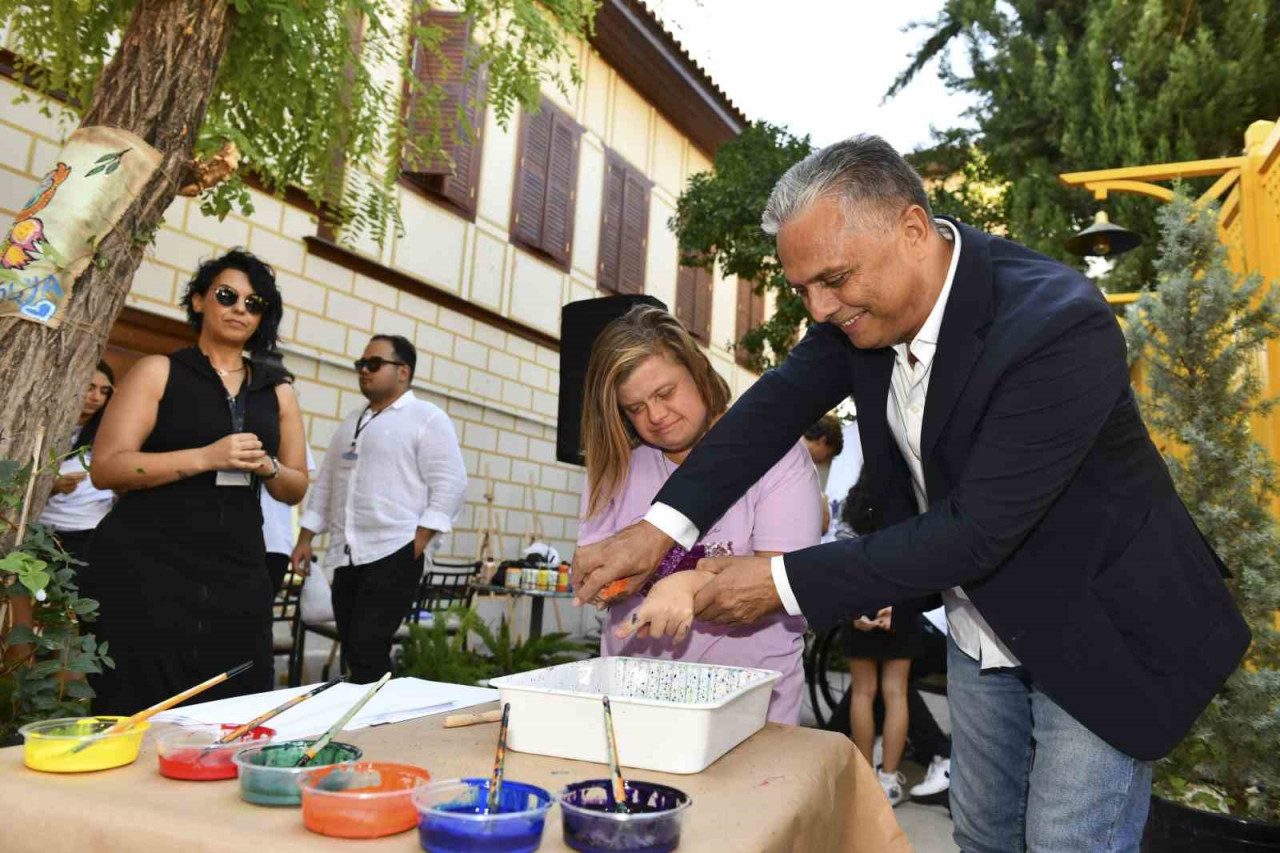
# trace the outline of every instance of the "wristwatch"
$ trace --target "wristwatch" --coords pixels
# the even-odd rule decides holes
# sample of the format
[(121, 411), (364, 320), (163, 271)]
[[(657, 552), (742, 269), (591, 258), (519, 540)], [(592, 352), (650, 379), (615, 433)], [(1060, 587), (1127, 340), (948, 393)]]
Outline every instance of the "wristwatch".
[(278, 458), (274, 456), (269, 456), (273, 465), (273, 471), (268, 475), (264, 476), (260, 476), (260, 479), (265, 480), (270, 480), (274, 479), (279, 475), (281, 468)]

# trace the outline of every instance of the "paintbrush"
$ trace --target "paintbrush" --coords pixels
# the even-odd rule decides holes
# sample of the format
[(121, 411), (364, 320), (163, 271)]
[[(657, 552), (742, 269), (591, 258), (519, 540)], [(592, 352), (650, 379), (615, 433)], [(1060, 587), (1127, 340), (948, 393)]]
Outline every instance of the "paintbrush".
[(503, 707), (500, 731), (487, 803), (486, 814), (496, 814), (499, 804), (500, 790), (502, 784), (505, 766), (505, 751), (509, 725), (510, 703), (504, 703)]
[(304, 693), (294, 697), (245, 724), (225, 734), (201, 752), (201, 758), (219, 746), (231, 743), (287, 710), (343, 681), (344, 677), (339, 677), (322, 684)]
[(125, 731), (157, 714), (181, 703), (188, 699), (247, 670), (253, 666), (253, 661), (248, 661), (218, 675), (116, 723), (106, 730), (83, 741), (70, 751), (76, 753), (103, 738)]
[(299, 767), (306, 766), (351, 720), (373, 697), (386, 683), (391, 678), (391, 673), (387, 672), (362, 698), (317, 741), (307, 749), (294, 766)]
[(622, 776), (618, 756), (610, 702), (607, 696), (602, 697), (609, 760), (611, 773), (611, 780), (615, 811), (624, 814), (628, 814), (625, 780)]

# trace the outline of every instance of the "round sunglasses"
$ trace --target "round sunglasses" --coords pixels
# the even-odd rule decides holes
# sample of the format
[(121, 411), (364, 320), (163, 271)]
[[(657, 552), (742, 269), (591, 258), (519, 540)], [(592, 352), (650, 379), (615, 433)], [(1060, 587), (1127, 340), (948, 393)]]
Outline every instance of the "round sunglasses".
[[(234, 289), (226, 285), (219, 285), (214, 292), (214, 297), (219, 304), (229, 308), (235, 306), (241, 295)], [(255, 293), (244, 296), (244, 308), (250, 315), (259, 316), (267, 312), (268, 304), (266, 299)]]

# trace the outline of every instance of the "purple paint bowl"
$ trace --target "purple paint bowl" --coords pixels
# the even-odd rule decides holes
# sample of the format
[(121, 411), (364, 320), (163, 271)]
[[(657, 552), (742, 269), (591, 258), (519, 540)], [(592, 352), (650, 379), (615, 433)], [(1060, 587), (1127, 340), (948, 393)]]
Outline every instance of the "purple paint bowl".
[(570, 784), (560, 794), (563, 839), (568, 846), (582, 853), (605, 853), (609, 851), (632, 851), (636, 853), (668, 853), (678, 848), (684, 811), (692, 804), (691, 798), (680, 790), (660, 784), (634, 780), (626, 781), (625, 789), (629, 813), (624, 814), (614, 811), (610, 782), (607, 778)]

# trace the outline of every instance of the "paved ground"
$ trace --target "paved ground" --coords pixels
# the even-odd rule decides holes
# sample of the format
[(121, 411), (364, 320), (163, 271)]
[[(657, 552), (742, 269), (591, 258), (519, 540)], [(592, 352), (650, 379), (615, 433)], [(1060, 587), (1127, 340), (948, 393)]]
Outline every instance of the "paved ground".
[[(917, 853), (959, 853), (959, 849), (952, 840), (952, 822), (946, 808), (942, 806), (920, 805), (908, 800), (895, 808), (895, 815)], [(951, 732), (945, 697), (924, 693), (924, 698), (937, 718), (940, 726), (946, 732)], [(904, 761), (900, 768), (907, 780), (905, 789), (922, 781), (925, 774), (924, 768), (914, 762)], [(813, 726), (816, 722), (806, 694), (801, 711), (801, 724)], [(839, 683), (839, 688), (843, 690), (844, 685)]]

